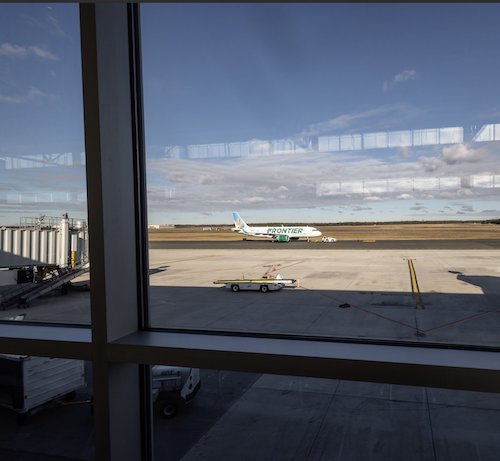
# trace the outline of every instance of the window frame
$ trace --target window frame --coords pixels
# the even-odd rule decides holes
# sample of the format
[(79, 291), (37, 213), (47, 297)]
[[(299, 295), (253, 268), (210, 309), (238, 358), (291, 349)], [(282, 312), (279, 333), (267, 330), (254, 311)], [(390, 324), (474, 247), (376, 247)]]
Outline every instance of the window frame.
[[(47, 325), (10, 322), (0, 324), (0, 348), (1, 352), (88, 360), (92, 363), (94, 396), (95, 451), (97, 459), (153, 459), (151, 399), (150, 390), (150, 365), (157, 363), (239, 371), (303, 376), (493, 392), (500, 393), (500, 350), (491, 348), (335, 339), (275, 337), (214, 332), (186, 332), (148, 329), (148, 247), (147, 237), (144, 134), (142, 97), (139, 4), (80, 4), (84, 112), (90, 245), (90, 260), (92, 264), (91, 308), (92, 326)], [(128, 263), (126, 269), (120, 264), (124, 259)], [(113, 273), (120, 267), (120, 278)]]

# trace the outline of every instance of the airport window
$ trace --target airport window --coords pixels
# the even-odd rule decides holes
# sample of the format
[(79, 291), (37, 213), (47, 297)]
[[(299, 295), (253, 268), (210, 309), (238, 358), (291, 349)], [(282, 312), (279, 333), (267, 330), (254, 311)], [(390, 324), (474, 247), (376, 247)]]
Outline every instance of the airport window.
[[(496, 262), (500, 235), (498, 202), (499, 116), (497, 108), (499, 65), (490, 58), (498, 40), (498, 5), (446, 5), (243, 4), (237, 5), (151, 4), (142, 6), (142, 35), (150, 256), (150, 323), (156, 328), (335, 337), (491, 346), (499, 346), (496, 298), (500, 280)], [(449, 30), (461, 31), (451, 38)]]
[(79, 15), (77, 5), (26, 5), (3, 4), (1, 8), (0, 29), (0, 122), (0, 296), (1, 320), (23, 317), (26, 322), (48, 322), (90, 324), (88, 232), (82, 92)]
[(4, 459), (46, 460), (53, 459), (75, 459), (92, 461), (95, 457), (94, 430), (92, 411), (92, 384), (90, 366), (88, 361), (63, 358), (43, 357), (21, 354), (0, 354), (0, 425), (2, 429), (0, 440), (0, 457)]
[[(294, 452), (312, 459), (341, 449), (345, 456), (373, 454), (385, 443), (381, 460), (401, 441), (414, 441), (409, 427), (419, 434), (418, 447), (435, 458), (453, 445), (456, 452), (494, 461), (497, 451), (499, 369), (491, 305), (496, 295), (494, 257), (496, 227), (484, 224), (440, 228), (448, 235), (421, 250), (414, 239), (396, 240), (416, 226), (344, 225), (318, 219), (316, 214), (373, 213), (384, 222), (384, 205), (431, 219), (433, 203), (446, 214), (493, 210), (482, 206), (495, 203), (497, 122), (491, 104), (498, 70), (488, 54), (474, 54), (486, 36), (490, 51), (495, 42), (497, 5), (455, 5), (454, 15), (443, 15), (441, 5), (412, 5), (410, 22), (393, 20), (411, 11), (398, 5), (184, 5), (80, 4), (80, 49), (72, 57), (81, 62), (85, 156), (89, 249), (93, 263), (89, 325), (28, 323), (16, 309), (0, 326), (0, 350), (21, 367), (27, 358), (59, 359), (84, 368), (84, 377), (74, 390), (81, 405), (57, 407), (31, 415), (38, 431), (11, 429), (19, 406), (7, 408), (0, 421), (6, 428), (0, 449), (9, 457), (53, 458), (57, 455), (82, 459), (193, 459), (240, 452), (251, 439), (256, 456), (270, 457)], [(425, 18), (444, 30), (464, 30), (465, 41), (456, 36), (428, 34), (425, 49), (402, 47), (416, 62), (402, 61), (397, 49), (377, 48), (377, 41), (354, 34), (354, 22), (376, 37), (384, 20), (396, 28), (403, 40), (420, 31)], [(456, 79), (443, 90), (443, 79), (467, 60), (484, 65), (480, 83), (456, 99), (455, 88), (466, 84)], [(379, 105), (373, 106), (368, 81), (358, 82), (363, 101), (354, 105), (348, 82), (368, 62), (377, 81)], [(0, 60), (15, 52), (26, 58), (48, 56), (29, 42), (0, 49)], [(267, 223), (265, 243), (242, 239), (246, 224)], [(329, 68), (330, 56), (310, 47), (319, 37), (328, 43), (336, 65)], [(227, 277), (260, 282), (218, 288)], [(63, 437), (43, 438), (56, 419)], [(456, 248), (457, 231), (477, 236)], [(450, 67), (432, 81), (432, 63)], [(305, 444), (276, 445), (301, 434)], [(335, 41), (323, 35), (330, 28), (345, 36)], [(434, 202), (437, 188), (448, 198), (454, 202)], [(454, 115), (430, 104), (438, 97)], [(477, 127), (462, 115), (465, 110), (482, 122)], [(372, 437), (363, 448), (356, 442), (369, 431)], [(269, 209), (269, 197), (288, 205)], [(79, 423), (78, 437), (73, 434), (67, 420)], [(400, 426), (395, 446), (387, 434)], [(169, 67), (156, 55), (158, 48), (169, 58)], [(55, 14), (56, 6), (42, 5), (43, 13)], [(326, 72), (318, 72), (314, 65), (321, 57)], [(297, 244), (298, 227), (308, 236)], [(150, 240), (148, 252), (146, 206), (148, 210)], [(426, 90), (407, 87), (424, 81)], [(345, 50), (345, 37), (357, 45)], [(157, 36), (161, 27), (173, 36)], [(379, 244), (389, 233), (393, 243)], [(335, 100), (338, 85), (345, 97)], [(458, 308), (468, 319), (453, 316)], [(324, 107), (313, 121), (309, 114)], [(429, 238), (427, 226), (417, 228)], [(16, 12), (17, 4), (1, 11)], [(356, 54), (366, 45), (367, 55)]]
[[(201, 370), (202, 386), (198, 394), (189, 402), (179, 399), (176, 415), (162, 413), (162, 401), (156, 402), (154, 425), (156, 459), (167, 460), (221, 459), (227, 456), (237, 459), (372, 459), (376, 460), (404, 458), (410, 460), (433, 459), (461, 459), (464, 449), (474, 459), (495, 459), (499, 446), (496, 434), (500, 425), (500, 412), (491, 410), (499, 405), (498, 395), (494, 394), (338, 380), (232, 372), (217, 370)], [(476, 437), (477, 431), (481, 431), (484, 437)]]

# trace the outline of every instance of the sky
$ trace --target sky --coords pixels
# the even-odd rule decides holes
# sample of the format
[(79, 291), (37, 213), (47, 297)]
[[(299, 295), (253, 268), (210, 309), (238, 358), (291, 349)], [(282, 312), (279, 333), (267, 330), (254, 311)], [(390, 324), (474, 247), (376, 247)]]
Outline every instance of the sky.
[[(327, 222), (468, 219), (500, 218), (500, 124), (500, 5), (450, 4), (141, 4), (141, 15), (149, 223), (231, 223), (231, 211), (239, 211), (247, 222)], [(78, 7), (70, 4), (0, 4), (0, 223), (15, 223), (21, 216), (69, 214), (78, 218), (86, 215), (83, 120)]]

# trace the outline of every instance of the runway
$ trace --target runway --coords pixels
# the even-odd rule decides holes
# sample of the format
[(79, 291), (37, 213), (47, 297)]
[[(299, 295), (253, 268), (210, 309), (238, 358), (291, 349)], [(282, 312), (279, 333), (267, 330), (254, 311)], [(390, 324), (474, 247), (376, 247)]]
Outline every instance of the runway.
[(298, 241), (283, 243), (275, 243), (267, 240), (215, 241), (149, 241), (150, 250), (161, 249), (232, 249), (245, 250), (270, 249), (277, 250), (281, 249), (306, 250), (367, 250), (371, 249), (384, 250), (404, 250), (408, 249), (435, 250), (475, 250), (500, 249), (500, 239), (465, 239), (461, 240), (374, 240), (340, 241), (333, 243), (329, 243)]

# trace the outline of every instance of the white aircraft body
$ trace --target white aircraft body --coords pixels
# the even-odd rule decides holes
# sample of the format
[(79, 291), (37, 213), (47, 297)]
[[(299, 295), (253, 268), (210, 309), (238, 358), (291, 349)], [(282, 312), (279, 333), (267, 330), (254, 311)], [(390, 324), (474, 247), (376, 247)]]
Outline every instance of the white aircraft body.
[(268, 238), (278, 242), (287, 242), (291, 240), (306, 239), (308, 240), (312, 237), (318, 237), (322, 235), (320, 231), (313, 227), (305, 226), (270, 226), (258, 227), (248, 226), (237, 212), (233, 212), (232, 214), (235, 226), (232, 230), (252, 237)]

